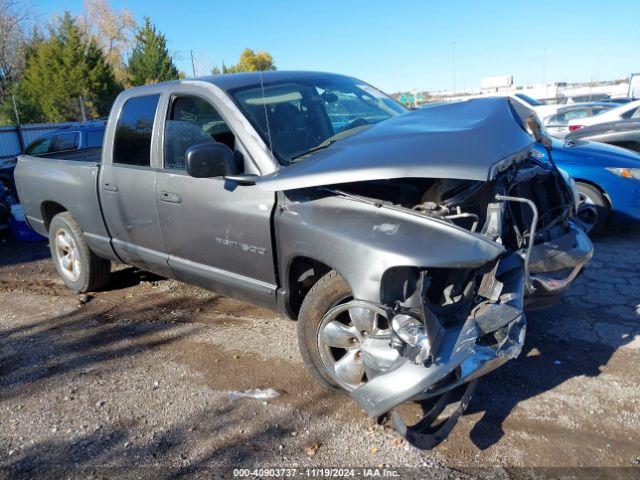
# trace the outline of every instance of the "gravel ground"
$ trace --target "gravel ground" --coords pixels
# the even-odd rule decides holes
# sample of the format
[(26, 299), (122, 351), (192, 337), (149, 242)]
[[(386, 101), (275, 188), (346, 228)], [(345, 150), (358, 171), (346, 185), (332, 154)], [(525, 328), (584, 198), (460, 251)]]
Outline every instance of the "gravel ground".
[[(404, 443), (394, 431), (366, 417), (347, 396), (322, 390), (304, 370), (296, 347), (295, 324), (271, 312), (131, 268), (119, 267), (104, 290), (85, 297), (68, 291), (56, 276), (45, 245), (0, 241), (0, 476), (85, 478), (90, 477), (232, 477), (232, 468), (289, 467), (304, 471), (308, 467), (347, 467), (388, 468), (402, 478), (538, 478), (543, 477), (638, 478), (640, 458), (640, 227), (623, 226), (597, 241), (595, 259), (561, 303), (547, 311), (529, 313), (527, 341), (521, 356), (481, 382), (467, 412), (447, 440), (431, 451), (422, 452)], [(274, 388), (279, 396), (269, 399), (233, 398), (229, 392)]]

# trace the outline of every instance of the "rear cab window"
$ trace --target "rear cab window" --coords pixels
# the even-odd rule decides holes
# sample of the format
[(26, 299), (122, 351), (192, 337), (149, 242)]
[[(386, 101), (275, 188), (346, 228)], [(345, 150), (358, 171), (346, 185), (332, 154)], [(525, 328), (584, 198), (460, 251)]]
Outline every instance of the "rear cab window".
[(116, 126), (113, 150), (113, 164), (149, 167), (151, 162), (151, 144), (154, 119), (160, 96), (159, 94), (134, 97), (126, 100), (120, 112)]

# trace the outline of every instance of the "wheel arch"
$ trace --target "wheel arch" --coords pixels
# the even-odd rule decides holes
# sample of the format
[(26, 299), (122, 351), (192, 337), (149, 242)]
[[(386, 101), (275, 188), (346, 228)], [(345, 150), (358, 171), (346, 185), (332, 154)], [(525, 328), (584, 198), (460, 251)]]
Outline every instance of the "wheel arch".
[(64, 212), (68, 212), (68, 209), (59, 203), (52, 201), (43, 201), (40, 206), (43, 223), (48, 233), (50, 225), (53, 218), (57, 215)]
[(591, 186), (595, 188), (600, 192), (607, 203), (608, 208), (610, 213), (613, 207), (611, 198), (605, 189), (598, 184), (591, 180), (586, 179), (579, 177), (572, 177), (576, 183), (582, 183)]
[(303, 255), (293, 255), (287, 263), (285, 282), (287, 293), (286, 303), (285, 305), (287, 312), (292, 318), (297, 319), (302, 303), (304, 299), (313, 286), (325, 275), (332, 270), (336, 271), (340, 274), (337, 269), (319, 260), (309, 256)]

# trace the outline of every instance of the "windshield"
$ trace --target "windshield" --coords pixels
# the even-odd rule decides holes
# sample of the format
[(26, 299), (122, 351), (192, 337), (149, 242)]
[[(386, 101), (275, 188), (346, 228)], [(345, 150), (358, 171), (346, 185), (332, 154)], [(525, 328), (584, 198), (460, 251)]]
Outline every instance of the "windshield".
[(287, 165), (293, 161), (300, 160), (320, 149), (324, 148), (339, 140), (389, 118), (407, 112), (402, 105), (371, 86), (352, 78), (328, 76), (313, 78), (279, 82), (240, 88), (229, 92), (281, 163)]

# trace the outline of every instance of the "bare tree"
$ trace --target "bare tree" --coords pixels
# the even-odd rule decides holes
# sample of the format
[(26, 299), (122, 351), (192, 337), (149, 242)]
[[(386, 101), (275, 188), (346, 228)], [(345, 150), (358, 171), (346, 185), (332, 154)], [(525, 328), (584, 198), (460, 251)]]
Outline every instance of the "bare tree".
[(0, 102), (4, 102), (10, 94), (12, 86), (19, 78), (25, 66), (25, 50), (27, 39), (26, 29), (31, 18), (30, 14), (24, 5), (20, 4), (15, 0), (0, 0)]
[(137, 25), (133, 15), (128, 9), (116, 10), (111, 8), (107, 0), (84, 0), (85, 13), (80, 19), (80, 23), (87, 34), (94, 37), (103, 51), (107, 61), (113, 68), (118, 81), (123, 82), (125, 78), (124, 58), (132, 46), (133, 36)]

